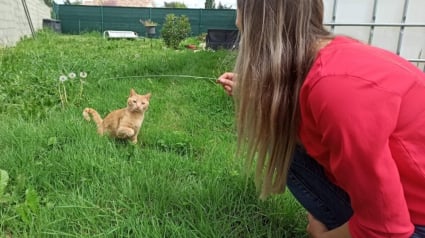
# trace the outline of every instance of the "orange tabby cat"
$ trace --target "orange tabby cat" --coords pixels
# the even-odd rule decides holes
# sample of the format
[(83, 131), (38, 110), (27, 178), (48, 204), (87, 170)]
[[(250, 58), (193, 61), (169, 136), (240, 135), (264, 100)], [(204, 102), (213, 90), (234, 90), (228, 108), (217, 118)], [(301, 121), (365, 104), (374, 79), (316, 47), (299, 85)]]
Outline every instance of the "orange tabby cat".
[(113, 111), (107, 115), (103, 120), (97, 111), (91, 108), (85, 108), (83, 111), (83, 115), (86, 120), (90, 122), (90, 113), (97, 126), (97, 130), (98, 134), (103, 135), (106, 133), (115, 138), (124, 139), (129, 139), (133, 143), (137, 143), (137, 138), (144, 119), (144, 114), (148, 107), (151, 94), (141, 95), (137, 94), (134, 89), (130, 89), (130, 95), (127, 101), (127, 107)]

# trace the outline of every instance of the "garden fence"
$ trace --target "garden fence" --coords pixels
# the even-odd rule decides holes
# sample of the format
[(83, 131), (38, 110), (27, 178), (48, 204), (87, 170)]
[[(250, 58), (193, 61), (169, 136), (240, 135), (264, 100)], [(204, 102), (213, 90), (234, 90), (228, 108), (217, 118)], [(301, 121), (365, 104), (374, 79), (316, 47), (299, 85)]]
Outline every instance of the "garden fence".
[(330, 30), (337, 34), (343, 34), (351, 36), (373, 45), (383, 48), (398, 54), (415, 64), (425, 72), (425, 13), (424, 15), (425, 4), (425, 0), (328, 0), (324, 0), (325, 8), (325, 21)]
[(229, 9), (193, 9), (171, 8), (155, 8), (133, 7), (92, 6), (73, 5), (54, 5), (53, 10), (55, 17), (61, 21), (62, 32), (69, 34), (77, 34), (94, 31), (102, 32), (106, 30), (121, 30), (137, 32), (141, 36), (146, 36), (146, 31), (140, 20), (146, 20), (150, 19), (158, 24), (156, 28), (156, 37), (159, 37), (162, 26), (165, 21), (165, 16), (171, 13), (179, 16), (184, 15), (188, 17), (191, 25), (192, 35), (196, 36), (207, 32), (208, 29), (236, 29), (235, 24), (236, 14), (235, 10)]
[[(331, 31), (337, 34), (343, 34), (351, 36), (373, 45), (383, 48), (398, 54), (407, 59), (425, 71), (425, 0), (323, 0), (325, 5), (325, 16), (324, 21)], [(176, 15), (186, 15), (190, 21), (193, 36), (205, 33), (210, 29), (218, 29), (235, 30), (236, 11), (232, 9), (193, 9), (159, 8), (118, 7), (96, 6), (66, 5), (54, 5), (53, 12), (56, 18), (60, 20), (63, 33), (79, 34), (83, 32), (113, 30), (128, 30), (137, 32), (140, 36), (145, 36), (146, 32), (140, 21), (150, 19), (158, 23), (156, 37), (160, 36), (161, 27), (167, 14), (172, 13)]]

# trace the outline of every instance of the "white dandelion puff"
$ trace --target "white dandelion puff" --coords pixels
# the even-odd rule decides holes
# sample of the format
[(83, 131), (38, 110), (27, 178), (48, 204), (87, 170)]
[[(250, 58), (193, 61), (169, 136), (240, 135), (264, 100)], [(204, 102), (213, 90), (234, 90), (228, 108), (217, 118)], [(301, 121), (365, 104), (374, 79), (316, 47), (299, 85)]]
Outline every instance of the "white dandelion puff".
[(59, 78), (60, 83), (61, 82), (64, 82), (68, 80), (67, 76), (63, 75), (62, 74)]
[(87, 77), (87, 73), (85, 72), (80, 72), (80, 77), (82, 78), (86, 78)]
[(72, 79), (76, 78), (76, 74), (73, 72), (72, 72), (68, 74), (68, 76), (71, 80)]

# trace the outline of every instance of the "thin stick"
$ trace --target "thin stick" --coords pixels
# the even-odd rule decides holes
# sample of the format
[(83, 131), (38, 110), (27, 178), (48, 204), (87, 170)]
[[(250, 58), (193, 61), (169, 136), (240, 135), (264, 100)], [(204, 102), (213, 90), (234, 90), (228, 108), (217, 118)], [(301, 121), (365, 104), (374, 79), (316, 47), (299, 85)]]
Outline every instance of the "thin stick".
[(183, 78), (192, 78), (203, 79), (207, 79), (214, 82), (215, 83), (216, 78), (210, 77), (199, 76), (185, 75), (143, 75), (139, 76), (124, 76), (120, 77), (108, 78), (106, 79), (113, 79), (130, 78), (137, 78), (160, 77), (166, 77)]

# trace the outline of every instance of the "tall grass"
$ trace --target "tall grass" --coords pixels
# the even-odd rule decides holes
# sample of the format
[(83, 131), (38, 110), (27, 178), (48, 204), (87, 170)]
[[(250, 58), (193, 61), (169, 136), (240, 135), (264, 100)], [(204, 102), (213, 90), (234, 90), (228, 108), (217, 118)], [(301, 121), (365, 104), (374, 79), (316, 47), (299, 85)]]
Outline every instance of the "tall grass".
[[(219, 74), (232, 68), (235, 53), (224, 51), (213, 52), (209, 51), (172, 50), (165, 48), (159, 40), (108, 41), (95, 34), (80, 36), (63, 36), (41, 31), (34, 39), (23, 39), (15, 48), (0, 49), (0, 237), (305, 237), (305, 213), (289, 193), (260, 201), (251, 179), (247, 180), (241, 169), (243, 161), (234, 158), (235, 138), (232, 101), (214, 81)], [(98, 136), (94, 124), (83, 120), (81, 113), (84, 107), (93, 107), (103, 115), (114, 109), (124, 107), (131, 87), (142, 94), (152, 92), (150, 107), (146, 114), (137, 145)], [(88, 76), (83, 80), (78, 78), (61, 83), (58, 76), (85, 71)], [(67, 90), (67, 101), (63, 102), (63, 89)]]

